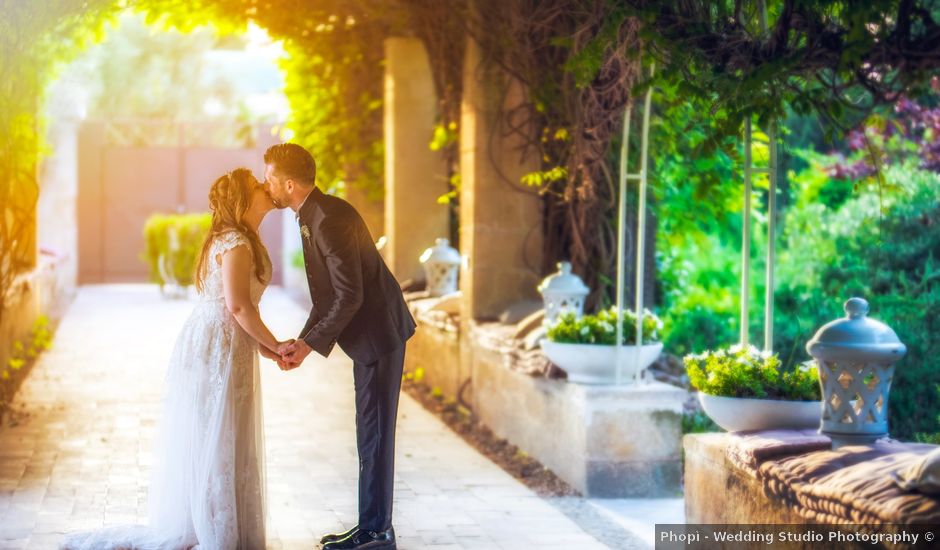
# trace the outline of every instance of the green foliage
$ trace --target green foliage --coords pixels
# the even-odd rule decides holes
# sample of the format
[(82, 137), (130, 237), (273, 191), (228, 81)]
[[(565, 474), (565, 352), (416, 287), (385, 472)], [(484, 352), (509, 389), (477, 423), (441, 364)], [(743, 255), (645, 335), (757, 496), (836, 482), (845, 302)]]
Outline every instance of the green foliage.
[(757, 3), (726, 0), (695, 0), (684, 2), (625, 2), (628, 14), (641, 20), (641, 39), (647, 46), (647, 55), (657, 62), (656, 86), (674, 86), (686, 99), (707, 101), (717, 131), (709, 137), (715, 147), (722, 138), (739, 134), (743, 121), (754, 115), (765, 128), (773, 120), (783, 120), (789, 108), (799, 114), (815, 113), (827, 121), (826, 130), (831, 136), (848, 126), (844, 122), (863, 117), (874, 105), (901, 91), (915, 96), (928, 88), (931, 77), (937, 74), (936, 63), (919, 61), (926, 58), (934, 59), (938, 52), (936, 38), (940, 13), (932, 0), (897, 1), (879, 0), (860, 3), (767, 0), (766, 29)]
[(524, 175), (520, 178), (520, 182), (529, 187), (540, 187), (549, 183), (562, 181), (566, 180), (568, 176), (568, 172), (566, 168), (560, 166), (556, 166), (547, 170), (532, 172)]
[(305, 263), (302, 248), (294, 251), (291, 255), (291, 266), (303, 270), (305, 267)]
[(691, 385), (704, 393), (717, 396), (785, 400), (804, 400), (808, 401), (820, 399), (820, 385), (816, 368), (810, 365), (801, 365), (791, 369), (783, 369), (777, 355), (759, 351), (755, 347), (734, 345), (727, 349), (722, 349), (684, 356), (684, 361)]
[[(564, 313), (547, 329), (547, 336), (550, 341), (568, 343), (610, 345), (616, 345), (617, 310), (615, 306), (601, 311), (595, 315), (584, 315), (579, 318), (573, 313)], [(660, 331), (664, 328), (662, 321), (649, 310), (645, 310), (643, 317), (643, 332), (642, 339), (644, 344), (661, 341)], [(621, 318), (622, 326), (622, 344), (631, 346), (635, 341), (637, 321), (636, 316), (632, 310), (625, 310)]]
[(937, 200), (940, 176), (918, 169), (916, 157), (884, 170), (885, 188), (865, 184), (833, 206), (812, 200), (818, 196), (842, 197), (845, 182), (830, 179), (822, 182), (812, 172), (793, 174), (794, 206), (786, 215), (785, 246), (779, 257), (775, 345), (792, 363), (808, 356), (803, 348), (810, 337), (824, 323), (844, 315), (841, 304), (850, 296), (864, 296), (871, 304), (871, 316), (891, 326), (909, 351), (898, 365), (892, 386), (889, 408), (892, 435), (904, 439), (940, 432), (940, 397), (936, 389), (940, 383), (940, 342), (936, 337), (940, 327), (940, 204)]
[(449, 147), (456, 143), (458, 139), (458, 130), (457, 123), (452, 121), (446, 125), (440, 123), (435, 125), (433, 130), (432, 139), (429, 145), (430, 150), (435, 151), (440, 151)]
[[(35, 236), (36, 203), (39, 190), (36, 178), (40, 153), (43, 149), (43, 124), (38, 113), (48, 83), (62, 64), (68, 61), (87, 44), (98, 40), (102, 24), (113, 15), (112, 2), (88, 0), (50, 0), (43, 2), (4, 2), (0, 19), (0, 73), (3, 82), (0, 86), (0, 289), (10, 289), (15, 276), (34, 267), (36, 245)], [(6, 309), (7, 292), (0, 292), (0, 322)]]
[(454, 173), (448, 178), (448, 182), (450, 190), (437, 198), (437, 204), (447, 205), (454, 204), (458, 201), (461, 190), (461, 180), (460, 171)]
[[(337, 40), (336, 49), (329, 54), (316, 50), (311, 52), (310, 45), (287, 44), (289, 55), (281, 64), (287, 75), (285, 92), (291, 104), (289, 132), (283, 136), (308, 148), (318, 160), (318, 183), (323, 189), (343, 190), (347, 184), (361, 186), (374, 201), (384, 196), (384, 143), (382, 139), (382, 119), (381, 66), (373, 51), (369, 60), (352, 38), (346, 37)], [(345, 86), (353, 78), (364, 79), (360, 74), (371, 70), (369, 85), (355, 94)]]
[(704, 433), (719, 432), (723, 431), (705, 412), (696, 410), (698, 411), (687, 412), (682, 415), (681, 420), (681, 429), (683, 435), (689, 434)]
[[(6, 364), (0, 370), (0, 383), (11, 379), (13, 373), (20, 370), (33, 360), (43, 351), (50, 349), (52, 345), (53, 333), (50, 327), (50, 321), (45, 315), (41, 315), (34, 321), (26, 344), (20, 341), (14, 341), (11, 347), (12, 353)], [(6, 391), (0, 385), (0, 406)]]
[[(856, 181), (831, 177), (829, 169), (840, 157), (805, 151), (793, 152), (803, 169), (788, 173), (788, 194), (780, 197), (784, 208), (779, 225), (776, 273), (774, 344), (784, 368), (790, 369), (809, 359), (804, 346), (820, 326), (843, 315), (842, 302), (856, 294), (871, 302), (872, 316), (892, 326), (910, 351), (898, 367), (889, 401), (892, 435), (905, 439), (930, 437), (940, 432), (940, 396), (935, 388), (940, 385), (939, 349), (935, 337), (940, 310), (937, 270), (940, 265), (940, 208), (936, 198), (940, 183), (937, 175), (918, 168), (918, 157), (899, 155), (883, 172), (881, 185), (875, 178)], [(666, 350), (680, 354), (729, 345), (738, 340), (740, 256), (740, 203), (728, 202), (726, 213), (713, 212), (712, 197), (720, 203), (720, 187), (711, 186), (698, 207), (684, 182), (681, 168), (671, 168), (668, 156), (662, 164), (671, 179), (662, 183), (657, 249)], [(766, 249), (766, 220), (761, 215), (762, 201), (755, 200), (755, 225), (752, 232), (751, 335), (758, 334), (763, 324), (763, 254)], [(742, 188), (739, 179), (728, 188), (729, 197)]]
[(144, 225), (145, 250), (142, 257), (150, 267), (150, 279), (162, 286), (169, 282), (162, 279), (160, 263), (164, 257), (168, 259), (166, 265), (172, 269), (172, 275), (178, 284), (185, 286), (192, 285), (196, 262), (206, 236), (211, 225), (211, 213), (198, 213), (197, 214), (151, 215)]
[[(700, 99), (683, 96), (678, 88), (667, 86), (653, 94), (660, 114), (653, 119), (650, 135), (654, 164), (650, 189), (656, 205), (656, 255), (659, 295), (666, 336), (665, 347), (673, 353), (682, 355), (703, 349), (728, 346), (738, 340), (738, 315), (740, 304), (740, 256), (742, 217), (744, 202), (741, 163), (744, 157), (743, 141), (737, 138), (725, 139), (717, 149), (708, 147), (709, 137), (718, 131), (707, 104)], [(755, 267), (760, 265), (758, 257), (765, 241), (760, 229), (763, 191), (767, 186), (766, 175), (755, 174), (752, 202), (755, 213), (752, 251)], [(767, 137), (756, 133), (752, 154), (756, 165), (766, 164)]]

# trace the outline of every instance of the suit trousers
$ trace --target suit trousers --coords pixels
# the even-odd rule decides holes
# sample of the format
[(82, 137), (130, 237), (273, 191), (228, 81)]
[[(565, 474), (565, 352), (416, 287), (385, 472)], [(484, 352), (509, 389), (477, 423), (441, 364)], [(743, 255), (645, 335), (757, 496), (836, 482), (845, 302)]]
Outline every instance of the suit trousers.
[(405, 349), (403, 342), (400, 347), (369, 364), (354, 362), (357, 446), (359, 457), (359, 527), (366, 530), (383, 531), (391, 527), (394, 478), (395, 432)]

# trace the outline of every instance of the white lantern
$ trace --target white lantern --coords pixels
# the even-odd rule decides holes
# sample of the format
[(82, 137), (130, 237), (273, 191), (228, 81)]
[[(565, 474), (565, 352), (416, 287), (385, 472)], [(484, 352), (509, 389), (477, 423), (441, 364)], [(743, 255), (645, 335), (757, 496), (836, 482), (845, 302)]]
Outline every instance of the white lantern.
[(590, 290), (579, 277), (572, 273), (572, 266), (570, 262), (560, 262), (556, 265), (560, 271), (544, 279), (538, 288), (543, 297), (545, 308), (545, 321), (551, 323), (562, 313), (571, 312), (580, 317), (583, 312), (584, 300)]
[(457, 277), (461, 259), (459, 252), (449, 245), (448, 239), (437, 238), (434, 246), (425, 250), (420, 257), (425, 273), (427, 281), (427, 290), (430, 296), (437, 297), (457, 292)]

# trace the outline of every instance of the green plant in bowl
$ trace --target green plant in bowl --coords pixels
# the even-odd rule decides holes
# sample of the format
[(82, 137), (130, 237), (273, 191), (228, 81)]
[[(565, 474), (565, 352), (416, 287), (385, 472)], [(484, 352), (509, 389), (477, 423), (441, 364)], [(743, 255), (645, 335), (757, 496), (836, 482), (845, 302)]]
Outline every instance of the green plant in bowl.
[(817, 401), (821, 399), (817, 369), (810, 363), (804, 363), (792, 369), (783, 369), (778, 355), (758, 350), (753, 346), (734, 345), (727, 349), (710, 350), (700, 354), (691, 354), (684, 357), (684, 362), (691, 385), (703, 393), (715, 396), (774, 400)]
[[(578, 317), (573, 313), (563, 313), (547, 328), (547, 337), (551, 342), (581, 344), (615, 345), (616, 337), (617, 311), (616, 306), (599, 311), (596, 315), (585, 315)], [(644, 310), (642, 339), (644, 344), (661, 341), (661, 332), (663, 324), (659, 317), (648, 310)], [(631, 345), (635, 343), (635, 334), (637, 322), (637, 318), (634, 312), (630, 310), (624, 310), (621, 320), (623, 324), (622, 345)]]

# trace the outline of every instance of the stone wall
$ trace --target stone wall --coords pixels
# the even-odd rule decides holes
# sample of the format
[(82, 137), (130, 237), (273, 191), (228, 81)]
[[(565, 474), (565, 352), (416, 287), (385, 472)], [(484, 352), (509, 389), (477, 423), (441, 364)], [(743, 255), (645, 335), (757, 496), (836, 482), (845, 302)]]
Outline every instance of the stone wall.
[[(35, 269), (18, 277), (9, 292), (6, 308), (0, 321), (0, 365), (6, 365), (12, 356), (14, 342), (20, 342), (25, 346), (30, 343), (31, 332), (35, 322), (40, 315), (46, 315), (54, 322), (59, 319), (74, 295), (74, 281), (70, 276), (63, 258), (41, 253)], [(11, 371), (11, 379), (0, 385), (5, 398), (10, 398), (27, 374), (27, 369)]]
[(807, 521), (780, 502), (766, 497), (759, 481), (740, 472), (726, 459), (726, 448), (727, 434), (723, 433), (685, 435), (683, 442), (685, 460), (684, 475), (686, 518), (687, 523), (706, 524), (801, 524)]
[(455, 331), (449, 331), (434, 325), (425, 323), (418, 320), (419, 328), (407, 344), (406, 363), (406, 371), (414, 373), (419, 369), (424, 373), (421, 382), (431, 388), (439, 388), (444, 396), (453, 399), (458, 397), (461, 387), (469, 378), (469, 372), (462, 372), (459, 357), (459, 334)]
[(537, 459), (586, 496), (608, 498), (677, 496), (680, 492), (681, 470), (681, 414), (687, 391), (657, 381), (639, 385), (607, 386), (590, 386), (570, 383), (564, 380), (535, 377), (515, 372), (505, 365), (504, 354), (483, 345), (478, 328), (470, 335), (473, 342), (472, 378), (473, 382), (473, 409), (480, 419), (497, 434)]

